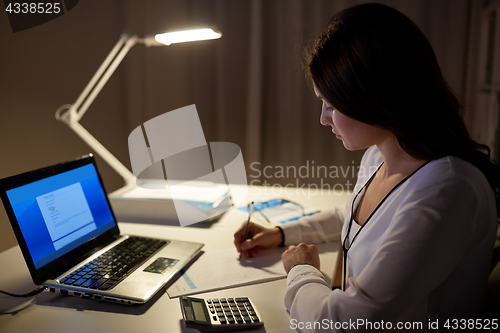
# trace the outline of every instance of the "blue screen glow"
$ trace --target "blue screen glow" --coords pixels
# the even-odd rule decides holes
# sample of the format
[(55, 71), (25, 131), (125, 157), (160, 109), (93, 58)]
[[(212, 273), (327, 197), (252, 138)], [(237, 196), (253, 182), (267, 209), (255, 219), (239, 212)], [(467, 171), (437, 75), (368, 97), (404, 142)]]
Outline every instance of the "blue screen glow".
[(7, 195), (17, 219), (31, 256), (37, 269), (81, 245), (100, 234), (114, 227), (115, 223), (104, 192), (93, 164), (90, 164), (7, 191)]

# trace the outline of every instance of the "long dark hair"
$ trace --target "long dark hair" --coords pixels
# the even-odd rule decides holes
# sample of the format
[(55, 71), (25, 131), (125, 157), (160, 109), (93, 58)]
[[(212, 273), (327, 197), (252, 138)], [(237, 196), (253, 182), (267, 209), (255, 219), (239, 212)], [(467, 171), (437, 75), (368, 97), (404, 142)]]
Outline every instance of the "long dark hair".
[(306, 74), (322, 95), (335, 109), (349, 117), (365, 123), (383, 128), (395, 134), (399, 144), (407, 153), (416, 158), (431, 160), (447, 156), (455, 156), (467, 161), (479, 168), (488, 180), (495, 192), (498, 213), (500, 217), (499, 201), (500, 167), (491, 160), (489, 147), (471, 140), (464, 123), (460, 116), (461, 105), (443, 77), (433, 50), (425, 35), (407, 16), (388, 6), (377, 4), (364, 4), (341, 11), (332, 18), (327, 28), (319, 37), (312, 49), (307, 52), (305, 66)]

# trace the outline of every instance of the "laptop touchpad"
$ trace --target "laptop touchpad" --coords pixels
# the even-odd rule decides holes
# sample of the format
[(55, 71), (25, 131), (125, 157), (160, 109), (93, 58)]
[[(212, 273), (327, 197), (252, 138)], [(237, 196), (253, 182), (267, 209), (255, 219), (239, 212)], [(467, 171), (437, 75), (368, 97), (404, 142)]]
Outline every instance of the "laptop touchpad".
[(176, 264), (176, 263), (180, 261), (177, 259), (173, 259), (169, 258), (159, 257), (150, 265), (146, 268), (143, 271), (148, 272), (160, 274), (164, 273)]

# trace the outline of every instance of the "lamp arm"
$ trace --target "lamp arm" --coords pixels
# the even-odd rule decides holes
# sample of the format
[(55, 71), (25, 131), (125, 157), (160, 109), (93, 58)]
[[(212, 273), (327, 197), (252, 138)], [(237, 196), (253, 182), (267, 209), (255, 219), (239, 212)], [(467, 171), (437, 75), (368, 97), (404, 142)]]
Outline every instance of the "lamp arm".
[(124, 180), (126, 185), (130, 184), (135, 182), (135, 176), (107, 149), (78, 122), (80, 120), (102, 89), (131, 48), (138, 42), (143, 41), (134, 35), (122, 34), (118, 42), (111, 51), (85, 88), (73, 105), (66, 104), (60, 107), (56, 112), (56, 119), (64, 123), (69, 127), (113, 168)]
[(85, 142), (114, 169), (123, 179), (126, 185), (128, 185), (136, 182), (135, 176), (107, 149), (78, 122), (74, 121), (66, 124)]
[[(114, 72), (132, 47), (138, 42), (138, 36), (131, 36), (123, 33), (119, 41), (112, 50), (75, 103), (74, 108), (76, 112), (76, 120), (79, 121), (83, 116)], [(81, 105), (82, 101), (84, 105)]]
[[(97, 71), (77, 99), (73, 105), (73, 107), (77, 110), (81, 105), (90, 93), (97, 83), (102, 76), (104, 72), (108, 67), (111, 62), (115, 58), (117, 53), (118, 53), (125, 43), (130, 36), (126, 34), (122, 34), (118, 42), (117, 43), (108, 55)], [(82, 117), (80, 115), (79, 119)]]

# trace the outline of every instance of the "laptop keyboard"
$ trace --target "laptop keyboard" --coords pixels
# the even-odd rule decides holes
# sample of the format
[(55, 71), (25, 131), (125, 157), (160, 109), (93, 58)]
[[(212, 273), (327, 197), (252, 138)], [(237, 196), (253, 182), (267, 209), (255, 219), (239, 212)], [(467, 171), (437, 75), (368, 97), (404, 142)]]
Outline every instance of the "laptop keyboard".
[(139, 237), (130, 237), (119, 244), (60, 280), (61, 283), (74, 286), (78, 286), (101, 290), (109, 290), (131, 273), (162, 247), (170, 241)]

